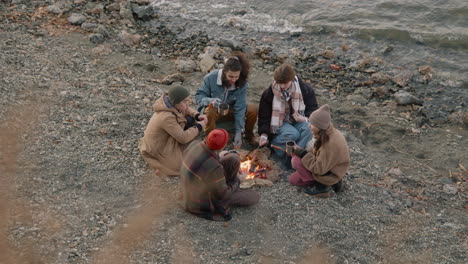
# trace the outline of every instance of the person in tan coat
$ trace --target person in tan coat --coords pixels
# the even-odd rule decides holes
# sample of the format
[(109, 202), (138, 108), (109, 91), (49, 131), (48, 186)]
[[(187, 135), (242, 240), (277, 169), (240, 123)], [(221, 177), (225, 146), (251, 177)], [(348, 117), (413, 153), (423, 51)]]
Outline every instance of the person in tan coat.
[(350, 161), (349, 150), (346, 139), (340, 131), (334, 127), (331, 121), (329, 106), (326, 104), (315, 111), (309, 116), (310, 128), (313, 132), (315, 141), (313, 146), (309, 151), (296, 146), (292, 160), (292, 167), (297, 170), (289, 176), (289, 182), (294, 185), (305, 186), (304, 192), (311, 195), (319, 197), (330, 197), (332, 188), (336, 192), (342, 191), (343, 185), (342, 180), (350, 166)]
[(155, 171), (157, 175), (179, 176), (184, 150), (196, 137), (199, 133), (205, 129), (207, 120), (206, 116), (201, 114), (190, 107), (191, 100), (188, 92), (184, 87), (176, 86), (171, 88), (168, 92), (155, 101), (153, 108), (155, 112), (149, 122), (144, 132), (144, 136), (140, 142), (139, 150), (145, 160)]

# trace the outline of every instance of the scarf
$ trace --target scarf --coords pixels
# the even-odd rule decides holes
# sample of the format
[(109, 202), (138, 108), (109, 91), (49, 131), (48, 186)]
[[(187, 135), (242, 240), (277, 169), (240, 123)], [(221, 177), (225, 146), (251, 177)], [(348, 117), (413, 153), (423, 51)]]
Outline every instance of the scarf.
[[(276, 134), (277, 130), (283, 125), (283, 121), (289, 122), (289, 119), (292, 113), (298, 112), (300, 115), (304, 115), (305, 107), (297, 76), (295, 77), (290, 88), (286, 90), (282, 90), (279, 85), (279, 84), (274, 81), (272, 85), (272, 90), (274, 95), (272, 105), (272, 113), (270, 127), (272, 133)], [(288, 104), (290, 99), (292, 108), (291, 110)]]

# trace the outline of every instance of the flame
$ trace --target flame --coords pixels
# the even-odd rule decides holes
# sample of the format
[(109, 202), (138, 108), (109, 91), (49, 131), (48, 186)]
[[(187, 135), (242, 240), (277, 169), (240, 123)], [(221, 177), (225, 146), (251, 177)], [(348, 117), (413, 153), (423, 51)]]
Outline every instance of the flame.
[(261, 169), (262, 169), (262, 167), (258, 165), (256, 166), (254, 170), (252, 170), (252, 165), (253, 163), (251, 159), (244, 160), (246, 161), (241, 162), (239, 172), (242, 174), (246, 175), (245, 179), (248, 180), (254, 179), (258, 173), (256, 172)]

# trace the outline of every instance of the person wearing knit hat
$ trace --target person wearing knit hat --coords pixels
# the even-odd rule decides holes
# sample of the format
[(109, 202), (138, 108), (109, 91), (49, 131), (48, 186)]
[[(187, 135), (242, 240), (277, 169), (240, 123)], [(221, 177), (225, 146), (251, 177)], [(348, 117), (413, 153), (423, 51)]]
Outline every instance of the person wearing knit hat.
[(271, 141), (271, 146), (277, 146), (273, 149), (275, 155), (283, 162), (282, 167), (289, 170), (290, 168), (291, 157), (286, 155), (285, 146), (288, 141), (294, 141), (300, 148), (305, 148), (308, 142), (314, 139), (308, 125), (308, 119), (311, 113), (318, 108), (317, 102), (313, 88), (297, 76), (292, 66), (287, 64), (283, 64), (275, 69), (273, 76), (273, 82), (268, 88), (263, 91), (259, 104), (258, 127), (258, 133), (260, 136), (259, 146), (263, 146), (268, 145)]
[(339, 192), (343, 190), (343, 179), (347, 172), (350, 166), (350, 161), (349, 150), (346, 139), (340, 131), (334, 127), (331, 121), (330, 109), (329, 105), (324, 105), (309, 115), (310, 128), (314, 135), (315, 141), (313, 147), (307, 150), (297, 147), (294, 152), (292, 160), (292, 166), (296, 171), (289, 176), (289, 182), (294, 185), (305, 187), (304, 192), (310, 195), (318, 197), (330, 197), (332, 194), (332, 188), (335, 192)]
[(170, 101), (172, 105), (176, 105), (178, 104), (188, 97), (189, 97), (189, 93), (187, 89), (181, 86), (174, 86), (169, 89), (168, 92), (169, 101)]
[(183, 205), (186, 211), (206, 219), (217, 221), (228, 221), (232, 218), (230, 207), (235, 206), (249, 206), (258, 203), (260, 196), (258, 193), (252, 190), (239, 189), (240, 181), (238, 175), (240, 164), (240, 155), (234, 151), (221, 151), (225, 154), (219, 153), (226, 145), (229, 139), (228, 131), (221, 129), (215, 129), (209, 133), (205, 141), (195, 141), (189, 145), (184, 154), (181, 170), (181, 188), (183, 196)]
[(330, 109), (328, 104), (325, 104), (315, 111), (309, 116), (309, 120), (310, 124), (318, 128), (319, 129), (326, 130), (330, 126), (331, 118), (330, 113)]
[(227, 131), (223, 129), (215, 129), (209, 133), (206, 139), (206, 143), (208, 147), (212, 150), (219, 150), (223, 149), (226, 145), (229, 139), (229, 135)]
[(184, 151), (188, 144), (193, 141), (206, 126), (207, 117), (190, 107), (191, 100), (187, 89), (181, 86), (174, 86), (169, 89), (167, 93), (161, 96), (153, 105), (154, 113), (145, 129), (144, 136), (140, 141), (139, 148), (140, 152), (145, 160), (155, 171), (157, 175), (161, 175), (176, 176), (180, 175), (180, 168)]

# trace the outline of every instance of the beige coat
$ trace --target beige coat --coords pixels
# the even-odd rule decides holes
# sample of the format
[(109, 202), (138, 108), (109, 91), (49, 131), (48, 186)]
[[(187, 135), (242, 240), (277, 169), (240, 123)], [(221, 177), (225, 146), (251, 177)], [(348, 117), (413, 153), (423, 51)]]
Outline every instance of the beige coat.
[[(331, 125), (327, 130), (327, 134), (329, 135), (329, 141), (321, 146), (319, 150), (315, 153), (309, 152), (302, 158), (302, 162), (305, 168), (307, 168), (312, 174), (315, 180), (325, 185), (330, 186), (336, 183), (344, 177), (350, 166), (350, 162), (349, 149), (346, 140), (340, 131), (335, 128)], [(325, 176), (329, 171), (331, 174)]]
[(180, 170), (183, 156), (183, 152), (189, 143), (195, 139), (199, 132), (198, 127), (191, 127), (184, 131), (184, 127), (187, 121), (185, 117), (186, 115), (194, 117), (198, 112), (191, 108), (184, 114), (173, 108), (169, 108), (164, 101), (165, 94), (155, 102), (153, 106), (155, 112), (149, 122), (144, 133), (144, 136), (140, 142), (139, 148), (142, 155), (146, 162), (153, 168), (159, 170), (161, 174), (166, 175), (175, 176), (180, 175)]

